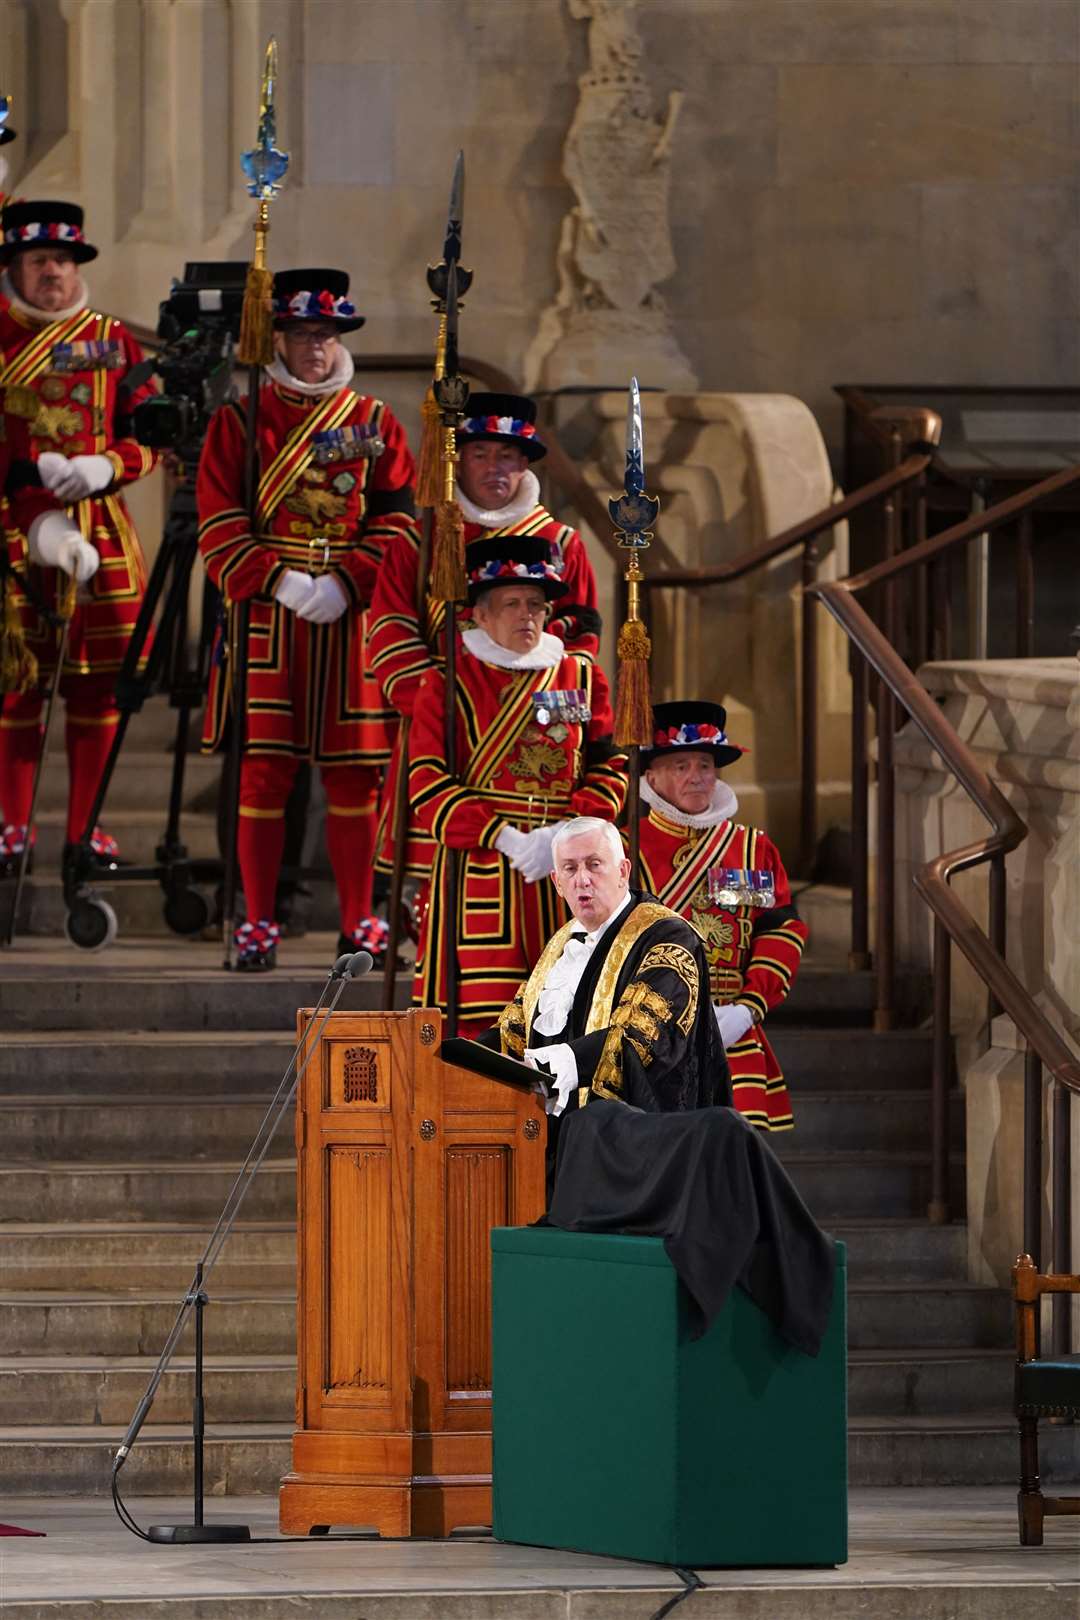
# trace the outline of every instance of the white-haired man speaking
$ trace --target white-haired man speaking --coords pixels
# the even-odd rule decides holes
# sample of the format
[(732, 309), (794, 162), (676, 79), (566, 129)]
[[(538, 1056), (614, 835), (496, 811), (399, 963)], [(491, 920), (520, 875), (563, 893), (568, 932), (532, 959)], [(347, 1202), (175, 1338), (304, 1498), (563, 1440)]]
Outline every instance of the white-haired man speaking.
[(710, 1003), (708, 973), (702, 939), (687, 922), (652, 897), (629, 889), (630, 865), (615, 827), (596, 817), (579, 817), (562, 824), (552, 843), (553, 882), (574, 917), (552, 937), (533, 972), (504, 1011), (487, 1042), (532, 1065), (544, 1065), (550, 1076), (549, 1112), (556, 1116), (597, 1096), (655, 1113), (731, 1104), (730, 1076)]

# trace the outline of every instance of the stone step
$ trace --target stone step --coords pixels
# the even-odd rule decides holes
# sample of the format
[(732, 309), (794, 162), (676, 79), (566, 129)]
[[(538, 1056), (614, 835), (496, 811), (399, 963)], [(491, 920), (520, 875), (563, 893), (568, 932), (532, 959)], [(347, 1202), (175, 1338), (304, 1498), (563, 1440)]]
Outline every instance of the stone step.
[(848, 1312), (848, 1344), (850, 1350), (892, 1350), (897, 1346), (917, 1345), (925, 1350), (944, 1348), (995, 1349), (1011, 1344), (1014, 1330), (1011, 1297), (1007, 1290), (950, 1279), (903, 1283), (866, 1281), (849, 1285)]
[[(99, 1355), (159, 1355), (176, 1320), (180, 1300), (172, 1296), (109, 1294), (82, 1295), (42, 1290), (0, 1293), (0, 1356), (84, 1355), (90, 1350)], [(284, 1355), (295, 1351), (295, 1293), (213, 1288), (205, 1315), (205, 1344), (207, 1353), (226, 1355)], [(194, 1322), (189, 1319), (180, 1346), (191, 1354)], [(0, 1404), (8, 1399), (0, 1386)]]
[[(792, 1132), (775, 1133), (770, 1139), (774, 1146), (781, 1134), (801, 1150), (808, 1152), (830, 1150), (839, 1153), (862, 1150), (889, 1152), (925, 1149), (930, 1139), (930, 1093), (924, 1090), (910, 1091), (869, 1089), (876, 1084), (876, 1076), (868, 1074), (867, 1089), (832, 1092), (794, 1090), (791, 1101), (795, 1124)], [(953, 1151), (961, 1151), (964, 1144), (964, 1109), (962, 1093), (956, 1091), (950, 1099), (950, 1141)]]
[[(221, 946), (173, 938), (164, 946), (152, 941), (130, 940), (130, 950), (121, 954), (117, 945), (98, 953), (84, 953), (67, 946), (41, 953), (43, 958), (59, 957), (59, 966), (34, 972), (34, 950), (19, 950), (4, 960), (0, 986), (0, 1029), (43, 1036), (59, 1031), (93, 1031), (130, 1029), (135, 1014), (143, 1031), (295, 1030), (296, 1008), (315, 1004), (335, 956), (336, 935), (320, 933), (282, 946), (282, 964), (269, 974), (226, 973), (221, 967)], [(343, 1010), (377, 1010), (381, 1004), (381, 976), (373, 974), (347, 985), (338, 1006)], [(154, 971), (139, 971), (137, 963), (154, 949), (170, 965)], [(397, 984), (398, 1005), (407, 1006), (411, 993), (411, 975), (399, 974)]]
[(801, 1093), (814, 1090), (841, 1091), (930, 1089), (933, 1034), (929, 1031), (911, 1028), (877, 1033), (868, 1028), (820, 1028), (784, 1025), (774, 1028), (772, 1014), (765, 1028), (791, 1091)]
[[(128, 882), (104, 881), (93, 885), (94, 894), (108, 903), (116, 916), (119, 935), (157, 936), (164, 940), (175, 940), (181, 950), (187, 942), (187, 936), (176, 935), (170, 928), (164, 914), (165, 898), (159, 881), (139, 879)], [(16, 935), (64, 938), (67, 910), (58, 871), (36, 875), (27, 881), (22, 892)], [(310, 927), (322, 931), (339, 926), (339, 910), (336, 887), (331, 879), (310, 879), (311, 898), (309, 904)], [(195, 885), (209, 907), (213, 898), (213, 884)], [(0, 904), (5, 908), (0, 914), (6, 918), (11, 884), (5, 884)]]
[[(109, 786), (102, 819), (107, 826), (112, 810), (142, 810), (163, 817), (168, 803), (173, 765), (171, 749), (136, 746), (140, 739), (128, 737), (118, 767)], [(184, 804), (205, 812), (214, 802), (222, 768), (221, 759), (190, 752), (185, 761)], [(66, 810), (68, 795), (68, 772), (63, 748), (54, 743), (42, 771), (39, 805), (41, 812)]]
[[(6, 1290), (0, 1294), (0, 1354), (24, 1356), (87, 1352), (115, 1355), (158, 1354), (173, 1323), (184, 1284), (176, 1294), (149, 1291), (81, 1293), (58, 1290)], [(954, 1281), (856, 1284), (849, 1289), (849, 1344), (852, 1349), (884, 1349), (913, 1344), (929, 1347), (996, 1349), (1009, 1343), (1013, 1324), (1007, 1292)], [(211, 1303), (206, 1316), (207, 1351), (222, 1354), (286, 1354), (294, 1345), (295, 1290), (220, 1287), (215, 1275), (209, 1288)]]
[[(46, 1225), (10, 1221), (0, 1225), (0, 1274), (7, 1285), (24, 1293), (35, 1289), (62, 1290), (68, 1293), (154, 1291), (178, 1296), (192, 1279), (195, 1262), (203, 1255), (211, 1226), (150, 1224), (132, 1226), (83, 1223)], [(227, 1240), (213, 1272), (213, 1286), (233, 1289), (245, 1287), (296, 1292), (296, 1231), (292, 1222), (263, 1223), (239, 1222)]]
[[(926, 1214), (931, 1192), (931, 1169), (929, 1152), (888, 1153), (851, 1151), (835, 1156), (823, 1151), (806, 1151), (799, 1146), (797, 1130), (771, 1135), (770, 1143), (790, 1174), (798, 1190), (819, 1223), (827, 1225), (839, 1218), (860, 1217), (891, 1217), (918, 1218)], [(950, 1185), (953, 1217), (962, 1218), (964, 1211), (964, 1166), (962, 1157), (954, 1156), (950, 1163)]]
[[(1018, 1461), (1016, 1421), (962, 1412), (918, 1418), (851, 1418), (849, 1428), (849, 1473), (852, 1486), (1016, 1484)], [(110, 1487), (111, 1459), (126, 1430), (119, 1425), (23, 1425), (0, 1428), (0, 1469), (7, 1478), (18, 1480), (20, 1495), (106, 1495)], [(205, 1450), (205, 1486), (208, 1497), (275, 1492), (290, 1464), (292, 1423), (208, 1423)], [(193, 1457), (190, 1436), (184, 1424), (146, 1423), (124, 1467), (120, 1482), (127, 1498), (140, 1494), (190, 1496)], [(1043, 1484), (1072, 1483), (1080, 1476), (1080, 1428), (1042, 1426), (1040, 1459)]]
[(181, 1086), (193, 1107), (222, 1095), (249, 1093), (268, 1102), (275, 1092), (294, 1048), (292, 1031), (234, 1030), (149, 1032), (122, 1029), (108, 1034), (61, 1032), (51, 1035), (6, 1032), (0, 1046), (0, 1098), (18, 1096), (32, 1082), (40, 1097), (77, 1099), (103, 1092), (148, 1098), (173, 1096)]
[[(93, 1222), (138, 1223), (145, 1221), (214, 1222), (226, 1202), (239, 1165), (209, 1162), (196, 1165), (110, 1164), (51, 1163), (33, 1166), (4, 1164), (0, 1180), (0, 1222), (27, 1220), (69, 1223)], [(275, 1144), (277, 1156), (265, 1160), (246, 1194), (243, 1209), (245, 1220), (290, 1221), (295, 1215), (295, 1160), (281, 1155), (281, 1145)]]
[[(177, 1160), (193, 1161), (237, 1155), (242, 1160), (259, 1129), (277, 1088), (264, 1097), (238, 1097), (227, 1093), (213, 1097), (162, 1096), (134, 1098), (128, 1094), (100, 1095), (46, 1102), (28, 1096), (0, 1098), (0, 1134), (9, 1160), (29, 1163), (44, 1161), (87, 1162), (132, 1160), (168, 1163)], [(282, 1153), (293, 1140), (293, 1113), (291, 1107), (279, 1125), (275, 1141)]]
[(926, 1220), (877, 1220), (871, 1218), (860, 1221), (834, 1220), (828, 1224), (829, 1234), (846, 1242), (849, 1281), (899, 1281), (959, 1278), (966, 1277), (968, 1237), (966, 1223), (933, 1224)]
[[(876, 1002), (876, 982), (872, 971), (848, 971), (845, 959), (830, 957), (815, 959), (812, 954), (802, 964), (787, 999), (768, 1015), (768, 1031), (790, 1024), (827, 1029), (870, 1026)], [(927, 1018), (931, 1008), (931, 983), (928, 975), (898, 972), (895, 983), (895, 1021), (899, 1027), (910, 1027)]]
[[(926, 1417), (934, 1414), (980, 1413), (996, 1422), (1009, 1415), (1014, 1361), (1012, 1351), (925, 1350), (921, 1348), (852, 1352), (849, 1367), (849, 1413), (854, 1418)], [(12, 1421), (47, 1424), (127, 1424), (156, 1365), (156, 1357), (73, 1353), (69, 1355), (0, 1356), (0, 1425)], [(293, 1355), (208, 1355), (204, 1364), (206, 1411), (212, 1422), (289, 1422), (293, 1411), (296, 1375)], [(190, 1356), (175, 1356), (155, 1395), (152, 1414), (156, 1423), (186, 1424), (191, 1415), (194, 1363)]]
[[(167, 817), (167, 802), (159, 806), (108, 811), (104, 819), (108, 831), (119, 843), (122, 858), (136, 864), (147, 864), (155, 861), (156, 849), (164, 834)], [(34, 852), (35, 871), (40, 875), (59, 872), (66, 835), (66, 812), (60, 808), (41, 812), (36, 821), (37, 836)], [(181, 837), (192, 859), (215, 859), (218, 855), (216, 817), (206, 813), (186, 812), (181, 820)]]
[(934, 1348), (919, 1347), (852, 1350), (849, 1357), (848, 1405), (850, 1415), (868, 1418), (928, 1417), (936, 1414), (981, 1413), (1002, 1421), (1011, 1414), (1015, 1353), (1011, 1347), (979, 1350)]
[[(0, 1357), (0, 1424), (16, 1419), (28, 1424), (127, 1425), (155, 1370), (157, 1357), (75, 1353), (69, 1356)], [(291, 1355), (207, 1355), (204, 1359), (204, 1394), (208, 1419), (214, 1423), (289, 1423), (294, 1411), (296, 1379), (295, 1357)], [(155, 1423), (185, 1425), (192, 1417), (194, 1358), (177, 1354), (164, 1375), (153, 1400), (152, 1415)]]
[[(266, 1096), (243, 1096), (224, 1091), (212, 1097), (177, 1094), (133, 1098), (129, 1093), (97, 1094), (44, 1101), (38, 1096), (0, 1096), (0, 1135), (11, 1161), (81, 1160), (134, 1158), (167, 1161), (246, 1153), (277, 1087), (267, 1086)], [(811, 1094), (794, 1098), (795, 1128), (793, 1136), (801, 1150), (898, 1152), (926, 1147), (929, 1125), (925, 1093), (871, 1092)], [(962, 1147), (963, 1127), (962, 1096), (952, 1098), (952, 1142), (955, 1149)], [(291, 1111), (279, 1129), (291, 1134)]]

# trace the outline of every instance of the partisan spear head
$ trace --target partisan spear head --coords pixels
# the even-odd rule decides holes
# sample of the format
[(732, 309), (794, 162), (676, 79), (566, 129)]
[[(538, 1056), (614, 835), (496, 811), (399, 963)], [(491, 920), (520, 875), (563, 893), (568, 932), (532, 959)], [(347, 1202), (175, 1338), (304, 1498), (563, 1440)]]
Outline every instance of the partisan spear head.
[(276, 115), (274, 98), (278, 71), (277, 41), (272, 35), (266, 49), (261, 87), (258, 130), (255, 147), (241, 155), (241, 168), (247, 179), (247, 190), (252, 199), (267, 203), (278, 195), (289, 164), (289, 155), (276, 147)]
[(472, 283), (473, 273), (460, 265), (465, 189), (465, 167), (463, 151), (459, 150), (454, 164), (449, 201), (447, 225), (442, 260), (437, 264), (429, 265), (427, 271), (427, 283), (434, 297), (433, 301), (437, 314), (445, 313), (449, 267), (457, 264), (457, 294), (460, 302)]
[(468, 383), (459, 373), (458, 342), (458, 287), (459, 267), (455, 261), (448, 266), (446, 298), (446, 332), (444, 374), (432, 382), (433, 393), (443, 415), (444, 422), (455, 424), (464, 412), (469, 392)]
[(643, 433), (640, 394), (637, 379), (632, 377), (628, 392), (624, 494), (617, 499), (609, 500), (609, 514), (616, 527), (619, 546), (631, 549), (644, 549), (649, 545), (660, 506), (659, 500), (646, 495), (643, 447)]
[(9, 94), (0, 94), (0, 144), (5, 144), (15, 137), (16, 131), (7, 127), (7, 121), (10, 116), (14, 103), (14, 98)]

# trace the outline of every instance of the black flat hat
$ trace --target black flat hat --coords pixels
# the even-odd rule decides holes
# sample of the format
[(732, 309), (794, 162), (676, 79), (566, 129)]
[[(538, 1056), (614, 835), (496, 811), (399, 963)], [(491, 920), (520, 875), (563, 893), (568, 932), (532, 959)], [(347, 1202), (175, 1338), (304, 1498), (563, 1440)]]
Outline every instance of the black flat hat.
[(726, 734), (726, 710), (721, 704), (705, 701), (674, 700), (654, 706), (653, 744), (641, 752), (640, 761), (643, 770), (658, 759), (688, 751), (701, 751), (711, 753), (716, 768), (722, 768), (740, 758), (744, 750), (728, 741)]
[(500, 393), (476, 392), (469, 395), (465, 418), (456, 435), (459, 447), (471, 442), (491, 441), (511, 444), (523, 452), (530, 462), (541, 459), (546, 453), (546, 447), (535, 434), (536, 403), (527, 397)]
[(274, 326), (280, 328), (296, 321), (331, 321), (342, 334), (357, 329), (365, 323), (365, 317), (359, 316), (348, 297), (349, 277), (346, 272), (332, 268), (321, 267), (284, 270), (275, 274), (273, 281)]
[(469, 602), (472, 606), (485, 591), (501, 586), (525, 584), (537, 585), (551, 601), (566, 594), (568, 587), (561, 578), (561, 560), (558, 548), (538, 536), (508, 536), (472, 542), (467, 546), (465, 562)]
[(0, 216), (0, 228), (3, 238), (3, 258), (8, 264), (18, 252), (51, 246), (69, 249), (77, 263), (89, 262), (98, 256), (98, 249), (86, 241), (83, 234), (84, 210), (76, 204), (53, 200), (19, 201), (6, 204)]

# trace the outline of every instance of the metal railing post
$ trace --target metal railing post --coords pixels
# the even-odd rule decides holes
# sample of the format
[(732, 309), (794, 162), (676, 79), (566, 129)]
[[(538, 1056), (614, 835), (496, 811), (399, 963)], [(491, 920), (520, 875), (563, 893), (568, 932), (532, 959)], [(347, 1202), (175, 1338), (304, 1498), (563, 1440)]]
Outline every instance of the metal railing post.
[[(1052, 1088), (1052, 1132), (1053, 1154), (1051, 1174), (1051, 1203), (1052, 1263), (1055, 1273), (1067, 1274), (1071, 1273), (1071, 1133), (1070, 1091), (1063, 1085), (1055, 1083)], [(1056, 1294), (1052, 1309), (1052, 1348), (1055, 1355), (1067, 1354), (1070, 1350), (1071, 1330), (1071, 1297), (1066, 1294)]]
[(1031, 1257), (1037, 1269), (1041, 1269), (1042, 1237), (1043, 1092), (1042, 1063), (1029, 1045), (1025, 1052), (1024, 1079), (1023, 1174), (1023, 1249)]
[[(1006, 953), (1006, 911), (1007, 899), (1005, 857), (1002, 852), (992, 856), (989, 868), (988, 921), (988, 935), (994, 948), (1003, 959)], [(1000, 1010), (1000, 1003), (991, 989), (988, 989), (988, 1024)]]
[[(967, 657), (977, 660), (985, 660), (987, 656), (988, 632), (989, 560), (989, 532), (983, 531), (972, 538), (968, 546), (967, 567), (968, 644)], [(977, 478), (973, 487), (971, 501), (971, 514), (986, 511), (990, 486), (988, 479)]]
[(1031, 510), (1026, 510), (1020, 515), (1017, 534), (1016, 613), (1016, 629), (1017, 657), (1028, 658), (1034, 656), (1034, 628), (1035, 594), (1033, 551), (1033, 524)]
[[(874, 963), (876, 978), (875, 1030), (886, 1031), (893, 1027), (895, 956), (895, 789), (894, 754), (895, 709), (893, 696), (885, 680), (877, 681), (877, 728), (876, 905)], [(899, 549), (899, 508), (896, 494), (891, 492), (884, 502), (884, 531), (886, 560), (894, 557)], [(896, 583), (892, 577), (884, 582), (881, 603), (881, 629), (891, 647), (896, 645)], [(899, 463), (902, 451), (899, 431), (892, 430), (891, 449), (894, 467)]]
[(866, 970), (871, 964), (869, 945), (869, 771), (867, 752), (867, 722), (869, 703), (869, 665), (852, 642), (851, 681), (852, 685), (851, 771), (852, 775), (851, 825), (852, 831), (851, 877), (852, 887), (852, 928), (849, 967), (852, 971)]
[(952, 1064), (951, 1021), (951, 943), (948, 932), (940, 918), (935, 917), (933, 951), (933, 1048), (931, 1102), (931, 1193), (927, 1217), (933, 1225), (948, 1223), (950, 1210), (949, 1173), (949, 1099)]
[(802, 556), (801, 632), (802, 636), (801, 659), (802, 714), (801, 753), (800, 814), (801, 837), (800, 841), (802, 874), (808, 878), (812, 875), (817, 845), (818, 687), (817, 605), (809, 592), (817, 580), (818, 548), (815, 537), (804, 544)]

